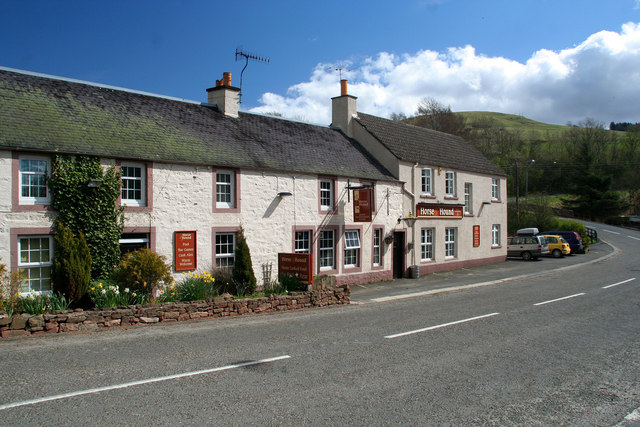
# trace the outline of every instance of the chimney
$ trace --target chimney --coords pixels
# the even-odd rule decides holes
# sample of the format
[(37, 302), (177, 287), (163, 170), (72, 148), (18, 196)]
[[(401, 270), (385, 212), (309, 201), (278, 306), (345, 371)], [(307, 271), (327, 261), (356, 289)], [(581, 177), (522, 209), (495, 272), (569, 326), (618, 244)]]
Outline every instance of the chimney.
[(218, 110), (227, 116), (237, 118), (238, 114), (239, 95), (240, 89), (236, 87), (231, 86), (231, 72), (224, 72), (222, 80), (216, 80), (216, 86), (212, 88), (207, 89), (208, 95), (208, 103), (216, 105)]
[(332, 126), (340, 128), (348, 137), (353, 137), (353, 132), (352, 121), (353, 117), (357, 115), (356, 101), (357, 97), (348, 94), (348, 82), (344, 78), (341, 82), (341, 96), (332, 98)]

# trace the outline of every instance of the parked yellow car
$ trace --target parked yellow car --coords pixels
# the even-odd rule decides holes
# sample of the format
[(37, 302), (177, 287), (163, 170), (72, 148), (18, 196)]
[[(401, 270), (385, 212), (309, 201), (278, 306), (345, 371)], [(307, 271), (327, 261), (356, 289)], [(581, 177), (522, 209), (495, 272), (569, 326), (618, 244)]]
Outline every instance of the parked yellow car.
[(553, 257), (558, 258), (562, 257), (571, 253), (570, 245), (564, 238), (558, 235), (543, 235), (545, 239), (548, 244), (550, 253)]

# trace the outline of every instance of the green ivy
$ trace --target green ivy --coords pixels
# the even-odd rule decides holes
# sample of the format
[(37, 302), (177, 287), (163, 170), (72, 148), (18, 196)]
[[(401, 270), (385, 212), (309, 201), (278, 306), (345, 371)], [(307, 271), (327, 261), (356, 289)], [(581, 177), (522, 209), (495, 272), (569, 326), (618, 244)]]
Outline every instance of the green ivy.
[(115, 165), (104, 170), (97, 157), (77, 156), (73, 159), (68, 156), (56, 155), (52, 163), (52, 172), (48, 183), (52, 194), (52, 206), (58, 213), (56, 220), (68, 227), (75, 234), (80, 232), (85, 236), (92, 260), (91, 278), (108, 277), (120, 260), (119, 239), (123, 229), (124, 221), (123, 208), (116, 205), (120, 193), (121, 179), (119, 171)]

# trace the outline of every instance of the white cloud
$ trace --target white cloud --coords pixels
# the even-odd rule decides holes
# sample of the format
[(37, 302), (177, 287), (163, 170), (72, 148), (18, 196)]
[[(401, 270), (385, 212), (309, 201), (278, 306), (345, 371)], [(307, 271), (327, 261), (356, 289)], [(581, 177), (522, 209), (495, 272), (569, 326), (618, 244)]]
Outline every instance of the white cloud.
[[(349, 93), (358, 97), (358, 111), (387, 117), (393, 112), (413, 115), (420, 100), (425, 97), (432, 97), (458, 111), (481, 110), (520, 114), (540, 121), (563, 124), (568, 121), (579, 122), (588, 116), (604, 122), (615, 121), (640, 121), (640, 22), (623, 24), (620, 32), (603, 31), (592, 35), (579, 45), (556, 52), (544, 49), (537, 51), (524, 63), (501, 57), (490, 57), (477, 53), (472, 46), (450, 48), (444, 52), (425, 50), (413, 54), (395, 55), (385, 52), (358, 62), (348, 64)], [(288, 117), (302, 118), (309, 121), (328, 124), (330, 120), (331, 97), (339, 95), (339, 86), (334, 64), (317, 64), (309, 80), (290, 87), (285, 95), (266, 93), (259, 99), (262, 105), (251, 110), (258, 112), (279, 112)], [(339, 67), (345, 68), (344, 60)]]

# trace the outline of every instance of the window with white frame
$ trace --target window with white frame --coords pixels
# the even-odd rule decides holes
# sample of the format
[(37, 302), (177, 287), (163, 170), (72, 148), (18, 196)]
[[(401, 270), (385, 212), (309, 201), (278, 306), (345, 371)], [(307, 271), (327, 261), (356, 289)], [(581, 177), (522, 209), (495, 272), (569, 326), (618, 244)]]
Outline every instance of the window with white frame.
[(221, 269), (229, 269), (233, 268), (235, 259), (235, 233), (216, 233), (216, 268)]
[(473, 213), (473, 209), (472, 205), (473, 201), (472, 190), (472, 184), (470, 183), (465, 183), (464, 186), (464, 213), (467, 214), (471, 214)]
[(216, 171), (216, 208), (235, 208), (235, 174), (230, 171)]
[(320, 181), (320, 204), (321, 210), (325, 211), (329, 211), (333, 210), (334, 198), (334, 185), (333, 180), (328, 179), (324, 179)]
[(501, 242), (500, 224), (493, 224), (492, 227), (492, 246), (497, 247), (495, 246), (500, 246)]
[(21, 156), (19, 159), (19, 183), (20, 187), (19, 200), (19, 204), (50, 204), (50, 194), (47, 187), (47, 176), (49, 168), (49, 160), (45, 158), (30, 156)]
[(381, 246), (382, 238), (382, 228), (375, 228), (373, 231), (373, 266), (380, 266), (382, 258)]
[(422, 193), (426, 195), (432, 195), (432, 178), (433, 170), (430, 168), (423, 168), (422, 171)]
[(32, 291), (37, 293), (50, 292), (52, 288), (51, 272), (53, 255), (53, 240), (52, 236), (45, 235), (43, 236), (18, 236), (18, 243), (19, 260), (18, 267), (24, 277), (20, 290), (22, 292), (30, 292)]
[(361, 247), (359, 230), (345, 230), (345, 240), (344, 263), (345, 267), (358, 267), (360, 264), (359, 260), (360, 258), (360, 249)]
[(456, 236), (457, 228), (445, 228), (445, 258), (452, 258), (456, 257)]
[(434, 230), (431, 228), (422, 228), (421, 231), (421, 261), (429, 261), (433, 260), (433, 253), (434, 255), (433, 246), (433, 240)]
[(294, 251), (296, 253), (311, 253), (311, 230), (303, 230), (301, 231), (295, 231), (294, 238), (294, 246), (295, 244)]
[(445, 174), (445, 195), (449, 197), (455, 197), (456, 195), (456, 173), (453, 171), (446, 171)]
[(146, 167), (144, 164), (136, 163), (122, 163), (120, 167), (121, 171), (121, 203), (125, 206), (146, 206)]
[(491, 194), (492, 200), (496, 201), (500, 200), (500, 183), (499, 179), (493, 178), (492, 181), (492, 192)]
[(321, 230), (319, 238), (319, 265), (321, 270), (335, 269), (335, 236), (333, 230)]

